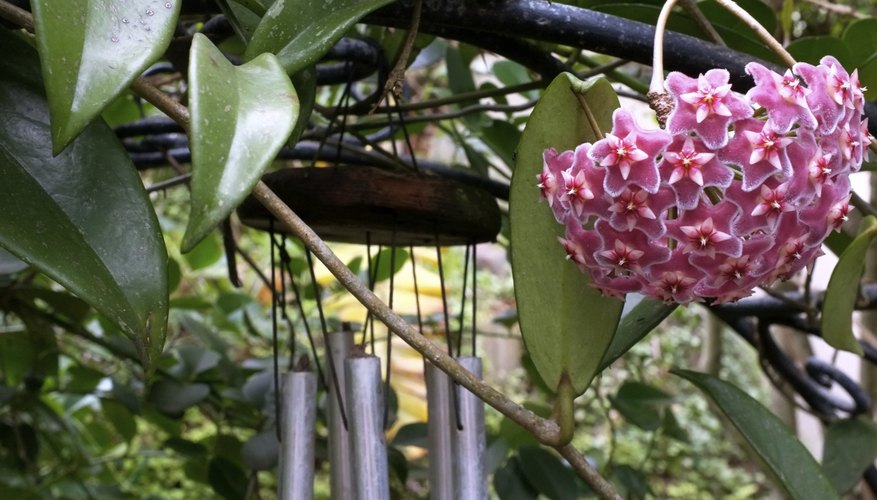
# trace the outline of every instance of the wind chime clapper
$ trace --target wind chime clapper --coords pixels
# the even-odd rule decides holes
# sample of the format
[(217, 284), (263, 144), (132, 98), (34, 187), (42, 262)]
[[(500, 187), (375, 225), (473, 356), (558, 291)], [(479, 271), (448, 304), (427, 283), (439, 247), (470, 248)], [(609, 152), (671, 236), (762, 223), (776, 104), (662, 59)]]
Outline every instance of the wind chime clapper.
[[(475, 262), (475, 244), (494, 241), (501, 228), (501, 215), (494, 196), (478, 187), (453, 180), (412, 170), (390, 170), (360, 166), (325, 167), (287, 168), (263, 176), (263, 181), (325, 241), (361, 244), (389, 247), (434, 247), (437, 253), (448, 350), (472, 373), (481, 376), (480, 360), (474, 357), (460, 358), (462, 340), (467, 270), (464, 270), (464, 291), (457, 340), (453, 341), (444, 284), (440, 246), (467, 245), (465, 266), (468, 270), (470, 249)], [(376, 444), (374, 431), (361, 425), (363, 415), (383, 415), (383, 424), (387, 424), (386, 391), (376, 398), (374, 389), (351, 385), (350, 371), (375, 370), (359, 366), (381, 362), (375, 357), (350, 356), (353, 339), (352, 333), (328, 333), (327, 363), (332, 379), (328, 392), (331, 491), (333, 498), (388, 498), (387, 457), (382, 424)], [(487, 486), (483, 465), (485, 443), (483, 403), (465, 389), (454, 384), (446, 374), (425, 362), (429, 438), (430, 496), (434, 499), (486, 499)], [(273, 218), (261, 204), (250, 197), (237, 210), (243, 224), (259, 229), (285, 233), (290, 231)], [(472, 294), (472, 355), (475, 356), (475, 267), (473, 263)], [(412, 253), (412, 271), (418, 310), (418, 325), (422, 327), (414, 261)], [(393, 273), (390, 274), (390, 304), (392, 308)], [(387, 384), (389, 380), (389, 347), (391, 343), (388, 338)], [(369, 285), (373, 286), (374, 274), (368, 269)], [(357, 453), (357, 446), (369, 453)]]

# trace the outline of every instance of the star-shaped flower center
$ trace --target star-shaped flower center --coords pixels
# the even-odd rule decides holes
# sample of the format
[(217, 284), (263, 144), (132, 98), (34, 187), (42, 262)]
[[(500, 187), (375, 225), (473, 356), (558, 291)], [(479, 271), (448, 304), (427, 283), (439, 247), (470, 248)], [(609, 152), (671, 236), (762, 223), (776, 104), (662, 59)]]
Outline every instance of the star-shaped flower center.
[(750, 255), (744, 255), (738, 258), (729, 257), (723, 264), (719, 266), (716, 286), (719, 286), (728, 281), (733, 281), (739, 283), (750, 273), (752, 266), (749, 261)]
[(779, 90), (780, 95), (788, 102), (796, 104), (800, 106), (806, 106), (806, 102), (805, 97), (811, 93), (811, 90), (801, 85), (801, 81), (791, 73), (788, 69), (782, 78)]
[(766, 215), (769, 221), (773, 222), (781, 213), (794, 210), (794, 207), (786, 201), (786, 184), (774, 189), (762, 185), (758, 203), (752, 211), (750, 215), (755, 216)]
[(635, 226), (638, 218), (656, 220), (656, 215), (648, 205), (648, 192), (637, 189), (632, 190), (628, 188), (619, 196), (615, 199), (615, 203), (609, 207), (609, 211), (625, 215), (627, 216), (628, 230), (632, 230)]
[(712, 87), (704, 75), (700, 75), (698, 79), (698, 91), (681, 94), (679, 98), (686, 103), (690, 104), (696, 108), (696, 119), (697, 123), (702, 123), (709, 115), (731, 116), (732, 112), (723, 101), (729, 93), (731, 88), (731, 84), (727, 84), (716, 87)]
[(714, 229), (714, 223), (711, 217), (706, 219), (698, 225), (686, 226), (681, 226), (680, 229), (688, 239), (687, 243), (683, 251), (685, 253), (696, 251), (703, 253), (711, 257), (715, 257), (715, 244), (731, 239), (731, 235)]
[(620, 240), (616, 239), (613, 250), (600, 251), (600, 255), (605, 258), (615, 266), (619, 270), (628, 270), (638, 268), (637, 260), (644, 255), (644, 251), (633, 249)]
[(845, 106), (850, 108), (854, 107), (852, 99), (852, 87), (848, 78), (840, 74), (836, 65), (832, 64), (829, 69), (828, 82), (828, 91), (831, 96), (838, 105)]
[(766, 161), (778, 170), (782, 170), (782, 164), (779, 152), (792, 142), (791, 138), (780, 136), (770, 128), (769, 122), (767, 122), (761, 132), (747, 131), (743, 132), (753, 149), (749, 159), (750, 164), (755, 164), (761, 161)]
[(600, 166), (604, 167), (613, 166), (618, 166), (623, 179), (627, 179), (630, 173), (631, 165), (636, 162), (644, 160), (648, 158), (648, 154), (637, 147), (636, 142), (637, 138), (635, 130), (626, 135), (623, 139), (612, 134), (606, 134), (606, 139), (610, 147), (609, 153), (600, 162)]
[(834, 230), (840, 230), (840, 226), (848, 220), (848, 215), (852, 208), (846, 199), (833, 205), (829, 211), (828, 218)]
[(695, 150), (693, 142), (689, 137), (685, 142), (681, 150), (677, 152), (669, 152), (665, 153), (664, 157), (668, 163), (674, 167), (674, 168), (667, 183), (673, 184), (686, 177), (690, 179), (699, 186), (703, 186), (704, 182), (701, 168), (715, 157), (715, 153), (699, 153)]

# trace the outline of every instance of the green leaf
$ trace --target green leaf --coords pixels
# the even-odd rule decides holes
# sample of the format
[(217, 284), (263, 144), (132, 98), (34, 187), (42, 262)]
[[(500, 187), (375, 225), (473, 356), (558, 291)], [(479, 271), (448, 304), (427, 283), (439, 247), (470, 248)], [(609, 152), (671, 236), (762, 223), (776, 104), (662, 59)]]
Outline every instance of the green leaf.
[(554, 454), (540, 447), (528, 447), (520, 448), (518, 455), (519, 462), (525, 478), (540, 493), (553, 500), (577, 500), (577, 490), (575, 473)]
[(415, 422), (402, 426), (396, 433), (391, 444), (396, 447), (401, 446), (414, 446), (426, 449), (428, 444), (428, 433), (427, 424), (423, 422)]
[(331, 2), (320, 0), (286, 0), (276, 2), (270, 7), (254, 32), (245, 54), (245, 59), (250, 60), (263, 53), (268, 52), (276, 54), (281, 64), (288, 74), (294, 74), (319, 60), (357, 21), (370, 12), (393, 1), (391, 0), (335, 0)]
[(623, 487), (626, 492), (625, 498), (632, 499), (641, 499), (645, 498), (649, 491), (648, 483), (642, 471), (636, 469), (627, 464), (621, 464), (613, 469), (614, 476)]
[(539, 492), (525, 480), (523, 471), (517, 457), (512, 457), (507, 461), (505, 465), (497, 470), (493, 477), (493, 486), (500, 500), (537, 500)]
[(766, 469), (791, 498), (798, 500), (830, 500), (839, 498), (832, 485), (810, 453), (789, 429), (765, 407), (736, 387), (717, 378), (704, 374), (686, 370), (673, 370), (673, 373), (691, 382), (708, 396), (763, 462)]
[(517, 161), (511, 187), (510, 215), (511, 233), (511, 257), (520, 325), (525, 344), (540, 375), (549, 387), (556, 389), (563, 373), (567, 373), (578, 395), (584, 392), (597, 370), (616, 329), (623, 306), (623, 301), (604, 297), (589, 285), (589, 278), (565, 258), (565, 253), (557, 239), (564, 234), (564, 227), (557, 222), (547, 204), (542, 201), (535, 185), (537, 175), (542, 171), (543, 151), (547, 148), (562, 150), (571, 149), (583, 142), (593, 142), (598, 138), (583, 110), (576, 93), (588, 104), (600, 127), (607, 131), (611, 129), (611, 112), (620, 105), (610, 84), (605, 78), (583, 83), (570, 74), (564, 73), (555, 78), (533, 110), (518, 148)]
[(270, 470), (277, 466), (279, 455), (279, 445), (277, 437), (274, 431), (255, 434), (244, 443), (241, 449), (241, 459), (248, 469), (256, 471), (263, 471)]
[(679, 304), (666, 304), (662, 302), (648, 299), (642, 299), (632, 308), (623, 314), (616, 332), (601, 362), (599, 370), (604, 370), (641, 340), (656, 327), (677, 308)]
[(208, 396), (210, 390), (210, 386), (200, 383), (186, 384), (171, 380), (165, 379), (157, 382), (150, 388), (150, 400), (158, 410), (168, 415), (175, 416), (182, 414), (185, 410), (201, 401)]
[(858, 294), (860, 281), (864, 270), (866, 255), (871, 242), (877, 235), (877, 218), (869, 215), (860, 222), (859, 234), (840, 256), (830, 278), (822, 308), (821, 325), (823, 339), (834, 347), (863, 355), (862, 349), (852, 333), (852, 316)]
[(36, 30), (36, 39), (48, 96), (51, 119), (53, 152), (57, 154), (115, 99), (146, 68), (163, 54), (169, 44), (175, 29), (181, 0), (130, 0), (123, 2), (115, 0), (35, 0), (31, 2)]
[[(394, 250), (390, 248), (385, 248), (372, 258), (369, 270), (370, 273), (375, 273), (375, 282), (376, 283), (389, 279), (390, 276), (399, 272), (402, 268), (408, 259), (408, 252), (402, 249), (396, 248), (394, 261), (392, 255)], [(395, 265), (391, 271), (391, 262)], [(377, 267), (377, 272), (374, 271)]]
[(184, 253), (183, 258), (187, 263), (192, 271), (194, 271), (208, 267), (219, 261), (224, 254), (224, 250), (217, 234), (208, 234), (185, 254)]
[(94, 122), (60, 155), (52, 157), (48, 107), (43, 96), (36, 54), (28, 45), (5, 30), (0, 30), (0, 44), (7, 49), (0, 63), (0, 114), (5, 122), (0, 131), (0, 216), (0, 245), (67, 288), (115, 323), (135, 344), (143, 364), (149, 369), (163, 348), (167, 320), (167, 254), (157, 220), (138, 174), (112, 131), (100, 120)]
[(135, 418), (127, 407), (114, 399), (102, 398), (101, 403), (103, 414), (123, 439), (129, 442), (133, 439), (137, 432), (137, 424)]
[(825, 473), (831, 481), (837, 492), (842, 494), (852, 489), (862, 478), (863, 473), (874, 461), (877, 456), (877, 426), (872, 422), (859, 417), (833, 422), (827, 429), (823, 450), (822, 466)]
[(284, 144), (295, 124), (299, 109), (298, 99), (291, 82), (273, 54), (265, 54), (240, 67), (234, 67), (206, 36), (195, 34), (190, 53), (189, 83), (190, 93), (192, 167), (192, 207), (181, 251), (188, 252), (229, 214), (248, 195)]
[(316, 66), (312, 66), (303, 69), (291, 77), (291, 81), (299, 99), (299, 110), (295, 125), (287, 142), (292, 147), (296, 144), (307, 126), (315, 104), (316, 96)]
[(850, 62), (855, 66), (860, 66), (874, 57), (877, 52), (877, 19), (873, 18), (867, 18), (854, 21), (847, 26), (842, 35), (842, 39), (846, 44), (852, 57)]
[(627, 421), (646, 431), (654, 431), (661, 427), (664, 422), (663, 408), (673, 400), (671, 396), (650, 385), (638, 382), (625, 382), (614, 397), (610, 397), (611, 403)]
[(791, 43), (787, 48), (788, 52), (798, 61), (805, 62), (812, 64), (818, 64), (820, 59), (826, 55), (832, 55), (836, 57), (840, 63), (846, 67), (850, 67), (852, 57), (848, 46), (841, 39), (830, 36), (809, 36), (800, 38)]
[(219, 456), (210, 460), (208, 468), (208, 482), (215, 492), (227, 500), (238, 500), (246, 498), (248, 480), (243, 470), (235, 463), (223, 457)]

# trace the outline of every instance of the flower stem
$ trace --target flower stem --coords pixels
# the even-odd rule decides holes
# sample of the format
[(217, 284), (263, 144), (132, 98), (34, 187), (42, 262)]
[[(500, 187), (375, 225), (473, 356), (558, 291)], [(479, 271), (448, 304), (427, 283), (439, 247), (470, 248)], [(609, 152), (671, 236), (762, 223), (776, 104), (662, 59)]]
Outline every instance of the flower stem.
[(732, 0), (716, 0), (716, 3), (724, 8), (746, 24), (768, 47), (782, 59), (783, 63), (790, 68), (797, 62), (785, 48), (753, 17)]
[(649, 88), (651, 92), (664, 93), (663, 48), (664, 33), (669, 16), (677, 0), (667, 0), (663, 6), (656, 23), (653, 53), (653, 72)]

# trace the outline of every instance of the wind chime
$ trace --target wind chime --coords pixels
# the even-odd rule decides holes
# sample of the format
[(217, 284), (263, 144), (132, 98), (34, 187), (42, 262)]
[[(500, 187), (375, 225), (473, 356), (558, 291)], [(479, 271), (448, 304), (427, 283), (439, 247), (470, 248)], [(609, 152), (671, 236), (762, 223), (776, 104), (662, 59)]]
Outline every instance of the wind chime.
[[(476, 291), (475, 244), (494, 240), (500, 229), (500, 215), (494, 196), (476, 187), (411, 169), (390, 170), (359, 166), (288, 168), (265, 176), (262, 180), (326, 241), (366, 245), (370, 266), (373, 245), (390, 249), (390, 288), (388, 305), (393, 308), (396, 249), (408, 249), (411, 258), (418, 309), (418, 325), (423, 333), (413, 251), (413, 246), (436, 248), (448, 349), (468, 371), (481, 377), (481, 361), (476, 355), (475, 328)], [(328, 332), (310, 254), (305, 250), (325, 342), (326, 368), (317, 365), (317, 374), (302, 364), (283, 376), (279, 419), (281, 499), (312, 499), (317, 386), (321, 381), (327, 393), (331, 497), (376, 500), (389, 498), (388, 466), (385, 436), (392, 342), (388, 338), (385, 379), (381, 379), (381, 360), (374, 355), (373, 317), (367, 317), (362, 330), (362, 346), (355, 346), (353, 331)], [(452, 383), (448, 376), (425, 361), (429, 444), (430, 490), (432, 499), (482, 499), (488, 496), (484, 466), (485, 440), (483, 403), (464, 388)], [(453, 336), (445, 291), (441, 247), (466, 245), (463, 292), (458, 332)], [(289, 258), (285, 246), (285, 235), (290, 232), (254, 200), (247, 200), (237, 211), (243, 224), (271, 232), (273, 270), (275, 247), (280, 253), (280, 268), (289, 271)], [(470, 259), (472, 263), (471, 356), (462, 356), (466, 283)], [(280, 275), (280, 303), (284, 305), (287, 280), (301, 308), (300, 292), (291, 272)], [(367, 271), (369, 285), (373, 287), (379, 263)], [(366, 354), (367, 327), (371, 325), (372, 354)], [(304, 313), (300, 310), (309, 340), (313, 341)], [(289, 322), (284, 308), (280, 315)], [(274, 234), (283, 235), (279, 244)]]

